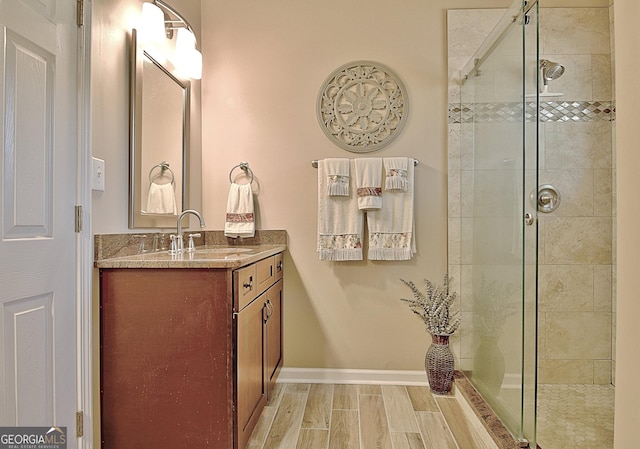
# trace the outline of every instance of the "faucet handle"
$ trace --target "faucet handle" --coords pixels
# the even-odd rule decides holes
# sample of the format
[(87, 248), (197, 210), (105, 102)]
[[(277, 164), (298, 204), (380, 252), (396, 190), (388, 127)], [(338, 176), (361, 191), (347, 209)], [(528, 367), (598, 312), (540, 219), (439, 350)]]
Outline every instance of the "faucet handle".
[(177, 254), (178, 252), (177, 235), (171, 234), (170, 237), (170, 241), (171, 239), (169, 254)]
[(195, 252), (195, 246), (193, 238), (196, 237), (201, 237), (201, 234), (199, 233), (195, 233), (193, 234), (189, 234), (188, 247), (186, 251), (192, 253), (190, 252)]
[(145, 247), (145, 240), (147, 237), (146, 235), (136, 234), (132, 236), (135, 238), (140, 239), (139, 251), (139, 255), (140, 254), (147, 252), (147, 251)]

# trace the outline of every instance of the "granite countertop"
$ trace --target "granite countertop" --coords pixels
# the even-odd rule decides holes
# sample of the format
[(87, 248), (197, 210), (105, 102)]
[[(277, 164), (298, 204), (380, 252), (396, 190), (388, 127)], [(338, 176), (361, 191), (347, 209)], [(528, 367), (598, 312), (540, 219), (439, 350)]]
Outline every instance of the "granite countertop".
[(256, 231), (254, 237), (233, 239), (225, 237), (222, 231), (201, 231), (201, 238), (194, 238), (196, 245), (195, 253), (184, 253), (180, 255), (170, 255), (166, 250), (156, 251), (149, 250), (159, 236), (164, 243), (169, 241), (168, 233), (123, 234), (95, 234), (94, 239), (94, 267), (99, 268), (210, 268), (235, 269), (287, 250), (287, 235), (285, 230), (267, 230), (265, 231)]
[(265, 258), (282, 252), (286, 249), (286, 245), (259, 245), (225, 246), (209, 245), (201, 247), (197, 247), (195, 252), (172, 255), (165, 251), (149, 252), (136, 255), (103, 259), (95, 261), (95, 267), (100, 268), (215, 268), (232, 269), (239, 268)]

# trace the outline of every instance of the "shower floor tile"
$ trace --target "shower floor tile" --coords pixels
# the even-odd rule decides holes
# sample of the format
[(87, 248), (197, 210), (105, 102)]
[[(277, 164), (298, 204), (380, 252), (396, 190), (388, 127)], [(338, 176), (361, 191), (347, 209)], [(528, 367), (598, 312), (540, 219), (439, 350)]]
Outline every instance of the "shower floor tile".
[(547, 384), (538, 386), (538, 399), (537, 442), (541, 449), (564, 449), (570, 447), (578, 447), (582, 449), (609, 449), (613, 447), (614, 407), (614, 387), (609, 385), (556, 385)]

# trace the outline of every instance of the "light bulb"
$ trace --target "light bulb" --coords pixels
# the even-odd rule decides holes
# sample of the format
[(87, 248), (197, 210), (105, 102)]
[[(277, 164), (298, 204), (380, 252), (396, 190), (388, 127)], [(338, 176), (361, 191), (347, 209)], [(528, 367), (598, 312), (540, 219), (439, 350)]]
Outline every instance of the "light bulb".
[(202, 67), (202, 56), (195, 46), (196, 44), (195, 35), (189, 30), (185, 28), (179, 28), (177, 33), (175, 49), (172, 60), (177, 71), (181, 76), (196, 79), (201, 79)]
[(177, 31), (177, 35), (176, 39), (175, 50), (178, 53), (188, 51), (195, 49), (195, 45), (196, 41), (195, 36), (189, 29), (185, 28), (179, 28)]
[(158, 44), (162, 43), (166, 40), (164, 16), (164, 12), (159, 7), (152, 3), (144, 2), (142, 8), (142, 19), (140, 29), (140, 39), (142, 44)]
[(190, 78), (197, 79), (201, 79), (202, 75), (202, 56), (201, 52), (194, 48), (190, 53), (188, 71)]

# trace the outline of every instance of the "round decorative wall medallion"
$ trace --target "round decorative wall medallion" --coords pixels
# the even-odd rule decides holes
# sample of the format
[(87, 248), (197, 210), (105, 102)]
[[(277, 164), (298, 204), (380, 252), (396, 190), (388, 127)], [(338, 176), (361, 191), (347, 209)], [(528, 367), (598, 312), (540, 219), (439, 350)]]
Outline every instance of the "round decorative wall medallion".
[(405, 123), (408, 111), (408, 97), (403, 82), (389, 69), (380, 63), (369, 61), (358, 61), (343, 65), (332, 73), (324, 82), (319, 92), (317, 100), (317, 117), (324, 132), (334, 143), (343, 149), (353, 152), (371, 152), (382, 148), (387, 145), (398, 135)]

